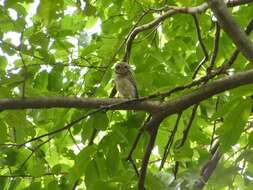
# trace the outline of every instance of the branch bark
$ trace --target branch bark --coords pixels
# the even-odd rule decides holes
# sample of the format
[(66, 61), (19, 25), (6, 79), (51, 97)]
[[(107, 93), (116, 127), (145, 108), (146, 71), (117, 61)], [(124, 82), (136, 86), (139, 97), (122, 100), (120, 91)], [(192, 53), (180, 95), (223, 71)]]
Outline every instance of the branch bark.
[(163, 114), (165, 117), (172, 114), (181, 112), (183, 110), (191, 106), (211, 97), (212, 96), (223, 92), (227, 90), (232, 89), (244, 85), (253, 83), (253, 69), (246, 71), (229, 76), (204, 85), (201, 87), (186, 95), (173, 99), (169, 101), (162, 102), (158, 101), (146, 100), (146, 97), (142, 97), (139, 99), (106, 98), (88, 98), (66, 97), (41, 97), (21, 99), (14, 99), (10, 98), (4, 99), (0, 99), (0, 111), (14, 109), (35, 109), (56, 108), (54, 107), (63, 108), (88, 108), (92, 109), (103, 108), (103, 110), (137, 110), (146, 112)]
[(217, 18), (220, 25), (221, 25), (223, 29), (233, 41), (238, 48), (239, 48), (242, 53), (249, 61), (253, 63), (253, 43), (247, 36), (240, 27), (235, 21), (229, 12), (224, 1), (222, 0), (209, 0), (208, 2), (213, 12)]
[(217, 149), (212, 157), (204, 167), (204, 170), (203, 170), (199, 179), (196, 183), (195, 185), (196, 189), (204, 189), (202, 188), (206, 185), (205, 184), (208, 180), (216, 168), (218, 164), (221, 157), (221, 155), (219, 151), (219, 149)]
[(248, 71), (243, 72), (230, 76), (226, 77), (204, 85), (191, 93), (188, 94), (174, 99), (164, 103), (160, 105), (160, 110), (167, 116), (176, 113), (180, 112), (185, 109), (204, 100), (209, 98), (214, 95), (218, 94), (227, 90), (235, 88), (244, 85), (253, 83), (253, 79), (252, 77), (253, 73), (253, 69)]
[(87, 98), (67, 97), (35, 97), (37, 98), (15, 99), (11, 98), (7, 99), (0, 99), (0, 111), (14, 109), (37, 109), (56, 108), (54, 107), (63, 108), (87, 108), (92, 109), (105, 108), (102, 110), (130, 110), (135, 109), (141, 111), (153, 112), (151, 110), (156, 110), (159, 106), (160, 102), (156, 101), (134, 102), (138, 99), (133, 100), (121, 98)]
[(159, 126), (163, 119), (161, 116), (157, 115), (155, 116), (153, 116), (150, 121), (148, 121), (144, 127), (148, 131), (150, 138), (146, 148), (146, 150), (142, 160), (142, 164), (141, 166), (139, 178), (138, 185), (138, 190), (145, 190), (145, 179), (147, 172), (148, 165), (151, 153), (153, 149), (157, 135), (158, 130)]

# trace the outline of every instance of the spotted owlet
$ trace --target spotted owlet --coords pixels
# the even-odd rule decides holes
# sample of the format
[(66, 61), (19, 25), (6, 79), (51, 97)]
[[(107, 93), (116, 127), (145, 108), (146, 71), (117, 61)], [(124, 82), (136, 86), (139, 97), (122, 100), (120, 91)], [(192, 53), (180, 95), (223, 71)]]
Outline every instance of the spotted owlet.
[(138, 94), (135, 80), (134, 79), (131, 68), (126, 62), (119, 62), (115, 67), (115, 78), (116, 88), (120, 95), (121, 96), (125, 98), (138, 98)]

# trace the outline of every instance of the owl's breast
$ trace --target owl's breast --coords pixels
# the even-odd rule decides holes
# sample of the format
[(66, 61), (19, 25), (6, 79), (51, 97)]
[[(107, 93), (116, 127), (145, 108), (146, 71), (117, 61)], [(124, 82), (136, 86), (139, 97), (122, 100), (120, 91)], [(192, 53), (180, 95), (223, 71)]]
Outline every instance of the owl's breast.
[(131, 98), (135, 97), (135, 92), (136, 90), (134, 86), (131, 82), (127, 77), (123, 77), (119, 76), (121, 77), (116, 77), (115, 81), (116, 83), (116, 88), (118, 92), (119, 92), (121, 96)]

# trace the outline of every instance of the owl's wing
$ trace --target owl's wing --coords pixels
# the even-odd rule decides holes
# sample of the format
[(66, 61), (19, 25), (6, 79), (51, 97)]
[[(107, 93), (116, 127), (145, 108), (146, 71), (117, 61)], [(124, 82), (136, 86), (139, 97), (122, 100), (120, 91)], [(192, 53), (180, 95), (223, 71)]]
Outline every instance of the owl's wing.
[(129, 73), (129, 78), (128, 76), (129, 80), (134, 87), (135, 91), (134, 94), (135, 94), (133, 98), (138, 98), (139, 96), (138, 97), (138, 92), (136, 82), (131, 71)]

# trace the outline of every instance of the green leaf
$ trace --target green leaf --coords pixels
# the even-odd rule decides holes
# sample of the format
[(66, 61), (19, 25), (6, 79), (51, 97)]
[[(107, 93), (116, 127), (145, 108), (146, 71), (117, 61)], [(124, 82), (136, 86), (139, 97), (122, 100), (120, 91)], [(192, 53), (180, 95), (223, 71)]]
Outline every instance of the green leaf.
[(147, 187), (149, 187), (151, 189), (161, 190), (166, 189), (165, 184), (162, 183), (161, 178), (161, 177), (156, 176), (151, 173), (149, 173), (147, 174), (146, 183)]
[(1, 154), (5, 155), (4, 160), (4, 162), (3, 163), (8, 166), (14, 166), (16, 163), (18, 154), (17, 150), (15, 150), (11, 148), (7, 149), (2, 149), (2, 150), (0, 149), (1, 150)]
[(7, 137), (7, 127), (5, 123), (1, 120), (0, 121), (0, 144), (2, 144), (6, 141)]
[(39, 33), (35, 33), (30, 36), (30, 40), (29, 38), (31, 44), (37, 46), (37, 45), (44, 49), (45, 50), (47, 50), (48, 49), (49, 39), (46, 34), (42, 32), (37, 32)]
[(118, 183), (114, 182), (107, 182), (99, 181), (93, 185), (91, 190), (102, 190), (100, 189), (107, 190), (118, 190), (119, 188), (119, 187)]
[(11, 89), (7, 87), (6, 88), (4, 87), (0, 87), (0, 93), (1, 91), (0, 96), (2, 98), (7, 98), (12, 96), (11, 93)]
[(66, 164), (57, 164), (52, 168), (52, 172), (55, 173), (67, 172), (69, 170), (70, 166)]
[(253, 90), (253, 85), (251, 84), (247, 85), (244, 85), (235, 89), (231, 90), (231, 94), (232, 92), (235, 96), (239, 97), (246, 96), (251, 96), (253, 93), (252, 88)]
[[(78, 182), (75, 189), (100, 190), (138, 190), (138, 178), (132, 164), (126, 159), (142, 126), (147, 122), (148, 113), (139, 111), (135, 113), (118, 110), (93, 114), (72, 126), (70, 130), (64, 130), (52, 135), (47, 134), (63, 127), (80, 117), (91, 111), (91, 109), (66, 108), (52, 108), (16, 110), (6, 110), (1, 106), (14, 99), (25, 104), (32, 99), (48, 96), (59, 97), (75, 97), (95, 100), (108, 97), (114, 85), (115, 64), (124, 58), (130, 34), (134, 34), (129, 59), (137, 85), (141, 97), (170, 90), (178, 86), (184, 86), (193, 82), (192, 76), (204, 55), (199, 42), (196, 27), (192, 16), (180, 12), (172, 16), (168, 16), (147, 30), (143, 30), (167, 11), (153, 11), (143, 14), (151, 8), (160, 9), (167, 5), (183, 7), (193, 7), (201, 5), (206, 0), (172, 0), (166, 1), (144, 0), (140, 1), (104, 0), (0, 0), (0, 189), (7, 190), (41, 189), (46, 190), (69, 190), (74, 188), (74, 184)], [(206, 99), (201, 103), (183, 148), (177, 149), (177, 145), (190, 118), (192, 107), (182, 110), (182, 115), (167, 159), (162, 172), (158, 170), (159, 163), (177, 120), (177, 114), (166, 117), (160, 125), (154, 147), (150, 157), (145, 180), (145, 190), (191, 189), (201, 173), (200, 169), (210, 160), (210, 147), (211, 139), (218, 139), (223, 157), (205, 186), (206, 190), (213, 189), (217, 190), (230, 189), (251, 190), (253, 177), (252, 150), (253, 143), (251, 103), (253, 92), (253, 84), (248, 84), (219, 94)], [(212, 15), (209, 10), (198, 13), (199, 26), (203, 42), (209, 55), (212, 54), (216, 30)], [(230, 58), (236, 47), (226, 33), (222, 32), (219, 39), (219, 48), (213, 71), (223, 66)], [(229, 8), (240, 27), (244, 29), (252, 18), (252, 4), (246, 4)], [(140, 170), (149, 140), (148, 130), (144, 130), (132, 154), (132, 159)], [(252, 69), (253, 66), (241, 53), (227, 72), (229, 76)], [(157, 103), (165, 104), (199, 89), (194, 86), (190, 88), (175, 92), (164, 100), (156, 99)], [(205, 76), (209, 60), (199, 70), (196, 80)], [(180, 161), (177, 178), (173, 177), (174, 161)], [(32, 175), (33, 177), (2, 178), (1, 175)], [(39, 138), (20, 147), (10, 145), (28, 141), (35, 137)], [(208, 80), (208, 84), (227, 76), (223, 74)], [(22, 89), (25, 83), (25, 96), (22, 100)], [(32, 154), (21, 170), (22, 162)], [(164, 115), (162, 108), (155, 113)], [(95, 131), (95, 138), (91, 144), (90, 140)], [(35, 148), (44, 141), (43, 147)], [(60, 175), (44, 175), (48, 173), (55, 173)], [(248, 37), (253, 40), (253, 32)], [(48, 138), (52, 138), (48, 143)]]
[(253, 145), (253, 133), (250, 133), (249, 136), (248, 142), (249, 142), (248, 144), (251, 148)]
[(225, 116), (223, 125), (220, 128), (217, 132), (220, 136), (220, 143), (223, 151), (226, 151), (233, 145), (237, 142), (243, 131), (245, 125), (251, 112), (252, 104), (252, 100), (248, 99), (241, 99), (237, 101), (236, 105), (231, 108), (232, 109), (227, 110), (228, 114)]
[(37, 10), (38, 11), (37, 13), (42, 19), (42, 20), (45, 24), (49, 24), (50, 23), (57, 18), (58, 15), (60, 10), (62, 9), (63, 5), (63, 0), (49, 0), (51, 1), (45, 0), (41, 0), (39, 6)]
[(86, 1), (86, 5), (84, 11), (84, 12), (87, 16), (91, 16), (95, 14), (96, 10), (97, 9), (88, 2), (90, 1)]
[(188, 142), (186, 142), (182, 147), (178, 148), (177, 147), (174, 151), (175, 155), (175, 159), (178, 161), (189, 161), (191, 160), (193, 155), (193, 151), (190, 146), (190, 143)]
[(108, 175), (108, 173), (106, 161), (102, 156), (103, 155), (97, 155), (96, 157), (96, 161), (95, 159), (97, 166), (100, 176), (101, 179), (107, 179)]
[(64, 69), (63, 65), (58, 64), (60, 65), (55, 66), (49, 74), (48, 79), (48, 90), (51, 91), (60, 91), (62, 87), (63, 83), (62, 85), (63, 76), (62, 74), (63, 70), (63, 67)]
[(251, 150), (246, 150), (242, 152), (241, 155), (235, 160), (238, 162), (242, 160), (244, 160), (252, 164), (253, 164), (253, 151)]
[(23, 143), (26, 139), (26, 138), (30, 136), (31, 137), (35, 136), (35, 131), (32, 124), (26, 119), (25, 111), (11, 111), (7, 113), (6, 116), (9, 119), (5, 120), (5, 121), (12, 130), (13, 132), (13, 138), (16, 139), (16, 143)]
[(46, 169), (44, 161), (34, 158), (29, 160), (27, 170), (32, 176), (37, 177), (42, 176), (45, 172), (46, 174)]
[[(62, 18), (61, 23), (61, 27), (62, 31), (58, 34), (58, 37), (69, 36), (74, 35), (77, 31), (82, 30), (85, 26), (86, 21), (84, 19), (81, 15), (77, 14), (79, 15), (66, 15), (66, 16)], [(58, 33), (59, 32), (59, 28), (57, 28)]]
[(113, 176), (116, 175), (119, 169), (120, 159), (119, 151), (118, 151), (117, 147), (110, 147), (110, 148), (106, 157), (107, 166), (109, 174)]
[(5, 56), (0, 56), (0, 70), (5, 70), (5, 69), (7, 65), (7, 60)]
[(24, 189), (25, 190), (37, 190), (41, 189), (42, 185), (41, 182), (35, 182), (28, 185), (30, 186)]
[(93, 185), (96, 183), (98, 183), (96, 182), (103, 179), (100, 179), (100, 177), (98, 169), (95, 161), (93, 159), (88, 165), (85, 172), (85, 183), (87, 187), (87, 189), (92, 189)]
[(89, 141), (93, 132), (94, 129), (90, 122), (88, 122), (83, 128), (81, 135), (82, 139), (82, 141), (85, 145), (86, 141)]
[(78, 179), (84, 174), (87, 166), (91, 160), (96, 150), (96, 146), (92, 145), (85, 148), (80, 152), (79, 153), (76, 157), (74, 165), (71, 169), (69, 174), (70, 184), (74, 184), (76, 181)]
[[(89, 118), (86, 122), (86, 124), (85, 126), (88, 126), (84, 128), (88, 128), (90, 129), (86, 129), (89, 131), (94, 128), (98, 130), (106, 130), (109, 124), (109, 122), (106, 112), (100, 112), (98, 113), (97, 113), (89, 117)], [(87, 134), (86, 134), (83, 135), (84, 141), (87, 137)], [(85, 131), (83, 132), (85, 133)]]
[(98, 21), (98, 17), (92, 17), (94, 16), (90, 17), (89, 16), (87, 23), (86, 24), (86, 28), (89, 29), (93, 27), (97, 22)]
[(41, 89), (39, 90), (43, 90), (47, 89), (48, 81), (48, 72), (44, 71), (43, 71), (39, 73), (38, 73), (34, 81), (34, 88)]
[[(23, 17), (24, 18), (27, 14), (27, 12), (26, 8), (16, 1), (17, 2), (13, 1), (11, 2), (15, 2), (15, 3), (10, 6), (10, 5), (11, 4), (8, 5), (8, 3), (6, 3), (6, 6), (9, 6), (11, 7), (9, 8), (13, 8), (16, 12), (17, 10), (18, 15)], [(8, 0), (9, 2), (12, 0)]]
[(100, 112), (96, 114), (94, 114), (94, 116), (92, 118), (93, 122), (93, 126), (98, 130), (106, 130), (109, 124), (109, 122), (106, 112)]

